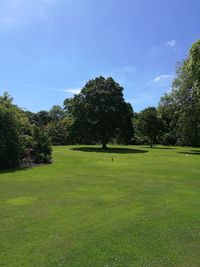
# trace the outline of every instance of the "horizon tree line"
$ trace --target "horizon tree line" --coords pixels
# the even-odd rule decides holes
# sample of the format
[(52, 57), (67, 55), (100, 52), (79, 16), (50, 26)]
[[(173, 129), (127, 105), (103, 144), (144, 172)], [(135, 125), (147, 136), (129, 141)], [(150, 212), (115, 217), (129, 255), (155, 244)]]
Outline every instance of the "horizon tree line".
[(114, 81), (112, 77), (106, 78), (101, 76), (87, 82), (79, 94), (76, 94), (73, 98), (65, 99), (62, 107), (56, 105), (49, 111), (40, 111), (36, 113), (25, 111), (14, 105), (12, 97), (6, 92), (0, 98), (0, 169), (13, 168), (19, 165), (35, 164), (39, 164), (51, 162), (51, 145), (86, 144), (101, 144), (103, 149), (107, 149), (107, 143), (130, 144), (149, 144), (152, 148), (153, 144), (200, 146), (200, 39), (191, 46), (188, 57), (181, 62), (177, 68), (176, 76), (172, 84), (172, 88), (171, 92), (161, 97), (158, 107), (148, 107), (138, 113), (134, 112), (132, 106), (124, 100), (123, 91), (123, 87)]

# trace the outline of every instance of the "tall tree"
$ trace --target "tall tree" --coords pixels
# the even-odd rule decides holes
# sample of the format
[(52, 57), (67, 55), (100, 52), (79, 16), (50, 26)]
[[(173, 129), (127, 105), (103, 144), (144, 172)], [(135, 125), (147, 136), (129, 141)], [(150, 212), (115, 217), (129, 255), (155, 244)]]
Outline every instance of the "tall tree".
[(21, 149), (20, 126), (20, 120), (18, 114), (19, 116), (17, 109), (13, 104), (12, 106), (12, 99), (6, 91), (2, 97), (0, 97), (0, 169), (10, 168), (14, 168), (15, 167), (19, 164), (21, 153)]
[(161, 123), (162, 123), (158, 115), (157, 111), (155, 107), (151, 107), (144, 109), (139, 115), (139, 123), (138, 127), (140, 132), (146, 137), (148, 138), (151, 148), (156, 141), (157, 141), (157, 137), (160, 131), (161, 127)]
[(184, 145), (200, 146), (200, 40), (199, 40), (193, 44), (190, 50), (189, 55), (178, 67), (176, 76), (173, 82), (172, 88), (172, 92), (170, 94), (163, 97), (160, 104), (162, 113), (169, 109), (168, 108), (169, 98), (170, 100), (171, 118), (173, 123), (175, 126), (176, 133), (177, 143)]
[(158, 113), (161, 118), (163, 122), (162, 129), (162, 131), (159, 137), (159, 140), (161, 144), (168, 145), (174, 145), (176, 144), (179, 137), (178, 129), (178, 125), (177, 120), (178, 120), (176, 110), (177, 108), (174, 96), (173, 94), (165, 94), (161, 99), (159, 103), (158, 109)]
[(127, 131), (132, 132), (131, 113), (130, 106), (125, 101), (123, 95), (123, 88), (111, 78), (105, 78), (101, 76), (86, 83), (84, 87), (78, 95), (75, 95), (73, 99), (64, 101), (65, 109), (69, 113), (74, 117), (74, 124), (73, 129), (75, 133), (80, 135), (82, 139), (87, 139), (88, 136), (91, 136), (94, 141), (102, 143), (102, 148), (105, 149), (107, 148), (106, 144), (114, 137), (117, 137), (117, 135), (124, 136), (126, 135)]
[(174, 87), (174, 92), (176, 95), (176, 101), (178, 105), (179, 119), (178, 124), (179, 122), (179, 128), (181, 135), (181, 143), (185, 145), (189, 145), (200, 146), (200, 40), (193, 44), (190, 50), (189, 57), (183, 61), (182, 65), (179, 67), (176, 78), (173, 85)]

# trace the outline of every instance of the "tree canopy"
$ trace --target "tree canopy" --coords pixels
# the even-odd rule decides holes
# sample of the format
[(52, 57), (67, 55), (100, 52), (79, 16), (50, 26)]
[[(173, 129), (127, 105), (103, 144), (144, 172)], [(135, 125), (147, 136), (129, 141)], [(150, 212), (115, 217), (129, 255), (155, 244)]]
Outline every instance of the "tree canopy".
[(131, 115), (132, 117), (131, 109), (129, 104), (125, 102), (123, 95), (123, 88), (111, 78), (105, 78), (101, 76), (97, 78), (89, 81), (88, 81), (84, 87), (79, 94), (75, 95), (73, 99), (67, 100), (65, 102), (65, 108), (74, 118), (73, 133), (80, 135), (82, 139), (87, 139), (87, 136), (91, 136), (94, 141), (102, 143), (102, 148), (106, 149), (106, 144), (113, 138), (120, 134), (120, 136), (125, 136), (128, 130), (132, 135), (132, 130)]
[(171, 135), (175, 131), (174, 136), (177, 140), (176, 144), (185, 145), (200, 146), (200, 39), (197, 42), (193, 44), (190, 50), (189, 55), (182, 63), (180, 63), (177, 69), (177, 74), (173, 82), (172, 87), (172, 92), (162, 97), (159, 106), (160, 111), (163, 117), (165, 117), (165, 122), (167, 117), (168, 123), (171, 127), (165, 132)]
[(4, 93), (4, 97), (0, 97), (0, 153), (0, 169), (11, 168), (16, 167), (19, 162), (21, 153), (21, 146), (20, 125), (19, 112), (15, 106), (12, 106), (12, 100), (7, 93)]
[(49, 139), (45, 132), (40, 128), (35, 125), (30, 123), (26, 112), (21, 109), (12, 103), (13, 100), (6, 91), (3, 96), (0, 96), (0, 169), (14, 168), (27, 163), (29, 164), (38, 163), (46, 163), (51, 161), (51, 144)]

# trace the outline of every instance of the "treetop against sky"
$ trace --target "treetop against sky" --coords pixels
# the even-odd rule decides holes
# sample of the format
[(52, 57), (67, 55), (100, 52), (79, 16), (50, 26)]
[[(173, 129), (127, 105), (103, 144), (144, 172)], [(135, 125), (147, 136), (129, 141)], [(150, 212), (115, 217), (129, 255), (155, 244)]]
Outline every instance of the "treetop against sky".
[(150, 1), (142, 0), (67, 0), (14, 0), (0, 0), (0, 56), (1, 60), (0, 71), (0, 96), (6, 89), (14, 98), (16, 103), (32, 111), (37, 111), (43, 109), (49, 109), (55, 104), (62, 104), (64, 99), (80, 91), (87, 81), (95, 77), (102, 75), (106, 77), (111, 76), (124, 87), (125, 99), (133, 105), (134, 110), (138, 111), (148, 106), (157, 105), (161, 95), (170, 90), (170, 85), (175, 73), (176, 62), (185, 58), (192, 43), (200, 37), (199, 20), (200, 1), (172, 0), (166, 1), (154, 0)]

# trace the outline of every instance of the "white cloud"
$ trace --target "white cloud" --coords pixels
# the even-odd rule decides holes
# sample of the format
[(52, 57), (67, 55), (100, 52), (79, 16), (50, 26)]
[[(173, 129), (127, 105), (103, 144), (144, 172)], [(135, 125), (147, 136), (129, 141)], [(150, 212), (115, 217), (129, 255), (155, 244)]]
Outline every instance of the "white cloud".
[(170, 75), (164, 74), (166, 75), (161, 75), (156, 77), (151, 81), (154, 83), (155, 83), (171, 80), (174, 76), (175, 75)]
[(33, 84), (27, 83), (22, 84), (23, 87), (25, 87), (41, 90), (56, 92), (65, 93), (76, 94), (80, 93), (81, 89), (82, 88), (64, 88), (66, 89), (60, 88), (55, 88), (49, 87)]
[(166, 44), (167, 46), (171, 48), (175, 47), (177, 42), (174, 40), (170, 40), (172, 41), (168, 41)]
[(79, 94), (81, 90), (80, 88), (67, 88), (63, 90), (65, 91), (64, 92), (66, 93)]

